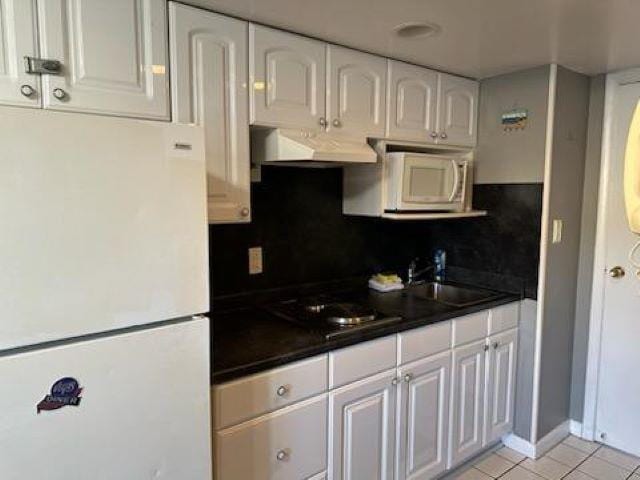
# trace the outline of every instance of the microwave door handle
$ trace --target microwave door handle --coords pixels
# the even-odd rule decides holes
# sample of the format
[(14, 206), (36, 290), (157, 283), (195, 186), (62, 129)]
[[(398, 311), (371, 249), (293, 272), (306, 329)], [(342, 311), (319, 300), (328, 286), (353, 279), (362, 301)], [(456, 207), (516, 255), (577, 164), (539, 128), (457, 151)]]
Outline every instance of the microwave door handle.
[(460, 172), (457, 164), (455, 160), (451, 160), (451, 161), (453, 168), (454, 175), (452, 192), (449, 198), (448, 202), (453, 202), (453, 201), (458, 194), (459, 193), (460, 185), (459, 183), (460, 179)]

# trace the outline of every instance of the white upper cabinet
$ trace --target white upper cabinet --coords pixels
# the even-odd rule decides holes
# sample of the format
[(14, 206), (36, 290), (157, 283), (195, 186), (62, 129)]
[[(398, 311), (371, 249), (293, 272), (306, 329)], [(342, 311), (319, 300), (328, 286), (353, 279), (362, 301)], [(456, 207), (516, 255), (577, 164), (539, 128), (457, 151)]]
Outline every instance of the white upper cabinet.
[(476, 81), (445, 74), (440, 74), (439, 93), (438, 123), (439, 141), (446, 144), (461, 146), (472, 146), (476, 145), (479, 86)]
[(396, 404), (395, 369), (337, 389), (330, 393), (329, 410), (329, 480), (393, 480), (393, 473), (395, 412)]
[(208, 192), (208, 223), (250, 222), (250, 164), (248, 110), (248, 23), (170, 1), (170, 30), (173, 121), (198, 124), (204, 126)]
[(41, 107), (40, 86), (40, 80), (38, 76), (25, 74), (24, 56), (37, 56), (37, 48), (35, 26), (35, 14), (33, 1), (23, 0), (0, 0), (0, 104), (34, 107)]
[(398, 446), (396, 480), (427, 480), (436, 477), (447, 469), (447, 444), (449, 421), (450, 380), (451, 358), (450, 351), (445, 353), (409, 364), (399, 369), (399, 376), (402, 380), (399, 399), (399, 423), (396, 437)]
[(329, 130), (333, 130), (337, 133), (358, 137), (384, 137), (386, 112), (386, 60), (380, 57), (333, 45), (327, 45), (327, 110), (326, 115)]
[(459, 464), (480, 451), (483, 445), (484, 415), (485, 369), (486, 357), (485, 359), (486, 339), (478, 342), (454, 349), (452, 363), (452, 391), (449, 460), (449, 468)]
[(485, 413), (485, 445), (496, 441), (511, 431), (513, 425), (516, 364), (517, 338), (517, 330), (515, 329), (489, 338), (489, 344), (487, 386), (487, 401)]
[(323, 129), (326, 124), (325, 115), (325, 105), (326, 79), (325, 64), (326, 48), (323, 42), (257, 25), (250, 24), (250, 69), (251, 123), (260, 125), (294, 127), (310, 129)]
[(387, 120), (387, 138), (397, 140), (405, 140), (421, 142), (434, 142), (438, 139), (437, 124), (437, 107), (438, 73), (424, 68), (392, 60), (388, 61), (388, 94), (389, 106)]
[(165, 0), (47, 0), (38, 2), (38, 14), (40, 37), (40, 56), (63, 63), (63, 76), (42, 75), (43, 101), (45, 107), (60, 110), (87, 112), (155, 119), (169, 119), (167, 64), (167, 5)]

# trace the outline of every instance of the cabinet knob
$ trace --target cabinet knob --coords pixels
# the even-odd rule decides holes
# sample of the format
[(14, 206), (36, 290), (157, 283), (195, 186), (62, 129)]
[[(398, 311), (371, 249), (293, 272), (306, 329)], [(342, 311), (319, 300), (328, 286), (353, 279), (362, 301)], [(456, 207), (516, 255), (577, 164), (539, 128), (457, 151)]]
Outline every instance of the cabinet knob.
[(407, 384), (408, 383), (413, 379), (413, 374), (409, 373), (408, 373), (404, 375), (404, 380)]
[(323, 127), (326, 127), (327, 125), (327, 121), (324, 117), (320, 117), (319, 120), (319, 125)]
[(25, 84), (20, 87), (20, 91), (22, 95), (28, 98), (32, 97), (35, 93), (35, 90), (31, 85)]
[(430, 131), (430, 137), (434, 139), (436, 139), (438, 137), (438, 133), (436, 131), (432, 131), (431, 133)]
[(620, 278), (624, 277), (626, 273), (623, 267), (619, 266), (616, 266), (609, 270), (609, 276), (612, 278)]
[(55, 88), (52, 93), (55, 98), (59, 100), (65, 99), (67, 97), (67, 93), (63, 89), (59, 88)]
[(440, 138), (445, 139), (449, 138), (448, 137), (448, 135), (444, 132), (443, 131), (440, 135)]
[(245, 207), (243, 207), (240, 211), (240, 215), (243, 217), (248, 217), (250, 212), (249, 208)]
[(392, 379), (391, 384), (394, 386), (398, 385), (400, 380), (398, 380), (400, 379), (396, 377)]
[(285, 449), (278, 451), (276, 455), (277, 460), (282, 461), (288, 460), (289, 454)]
[(276, 392), (278, 396), (282, 397), (286, 395), (289, 391), (289, 389), (287, 386), (281, 385), (283, 386), (279, 386)]
[(332, 124), (333, 126), (338, 128), (342, 126), (341, 121), (337, 118), (333, 120)]
[(489, 345), (485, 345), (484, 347), (484, 351), (486, 352), (490, 349)]
[(497, 350), (499, 346), (499, 342), (494, 342), (493, 345), (494, 350)]

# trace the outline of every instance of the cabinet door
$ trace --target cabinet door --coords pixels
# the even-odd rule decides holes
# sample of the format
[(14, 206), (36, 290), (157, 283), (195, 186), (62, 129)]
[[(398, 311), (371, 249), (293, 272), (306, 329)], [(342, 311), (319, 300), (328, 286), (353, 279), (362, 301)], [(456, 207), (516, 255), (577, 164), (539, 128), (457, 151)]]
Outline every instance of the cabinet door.
[(33, 107), (39, 107), (41, 103), (39, 76), (25, 74), (24, 56), (37, 56), (37, 48), (35, 26), (35, 15), (34, 2), (27, 0), (0, 0), (0, 104)]
[(394, 369), (335, 390), (330, 394), (329, 411), (329, 479), (334, 480), (393, 480), (393, 471), (396, 393), (396, 388), (393, 384), (396, 373)]
[(449, 468), (455, 466), (481, 450), (483, 443), (483, 426), (485, 375), (485, 355), (486, 341), (484, 340), (454, 349), (452, 363), (452, 390), (449, 453)]
[(250, 29), (250, 43), (251, 123), (270, 126), (280, 126), (296, 128), (319, 129), (324, 122), (325, 110), (325, 43), (293, 34), (251, 24)]
[(400, 377), (403, 381), (400, 391), (398, 408), (399, 418), (397, 441), (397, 480), (425, 480), (433, 478), (447, 469), (447, 441), (449, 425), (449, 412), (451, 353), (447, 352), (402, 367), (399, 371)]
[(387, 137), (391, 139), (425, 142), (435, 142), (436, 138), (438, 74), (428, 69), (396, 61), (388, 60), (388, 92), (389, 106), (387, 118)]
[(440, 73), (439, 90), (438, 125), (439, 143), (460, 146), (476, 146), (477, 131), (478, 98), (479, 88), (478, 83), (472, 80)]
[(513, 414), (515, 390), (515, 380), (517, 356), (517, 330), (515, 329), (489, 338), (489, 345), (487, 383), (485, 418), (485, 445), (498, 440), (503, 436), (511, 432), (513, 423)]
[(195, 8), (170, 2), (170, 26), (173, 120), (182, 123), (194, 123), (204, 126), (208, 192), (208, 223), (250, 222), (250, 162), (249, 145), (247, 72), (248, 52), (248, 23)]
[(44, 107), (53, 109), (155, 119), (169, 119), (168, 80), (166, 75), (167, 53), (166, 2), (162, 0), (48, 0), (38, 2), (38, 14), (41, 35), (40, 40), (41, 57), (62, 61), (63, 65), (63, 76), (46, 75), (42, 77)]
[(384, 133), (386, 114), (386, 59), (376, 56), (332, 45), (328, 45), (327, 50), (327, 113), (328, 129), (333, 130), (337, 133), (360, 137), (383, 137)]

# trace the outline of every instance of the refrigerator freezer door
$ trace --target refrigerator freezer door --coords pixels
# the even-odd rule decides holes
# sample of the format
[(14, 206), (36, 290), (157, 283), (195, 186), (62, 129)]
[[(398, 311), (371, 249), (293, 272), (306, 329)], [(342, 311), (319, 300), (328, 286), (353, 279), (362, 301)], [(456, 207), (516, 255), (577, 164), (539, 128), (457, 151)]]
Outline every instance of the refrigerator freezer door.
[[(164, 326), (0, 357), (0, 376), (3, 388), (0, 397), (0, 479), (5, 480), (41, 479), (54, 480), (144, 480), (211, 480), (209, 377), (209, 343), (208, 320), (204, 318)], [(82, 391), (79, 404), (49, 410), (56, 402), (42, 403), (55, 381), (66, 377), (76, 379)], [(38, 403), (43, 410), (37, 414)]]
[(202, 130), (198, 127), (161, 122), (4, 107), (0, 111), (0, 310), (0, 350), (180, 317), (208, 311), (208, 251), (205, 174)]

